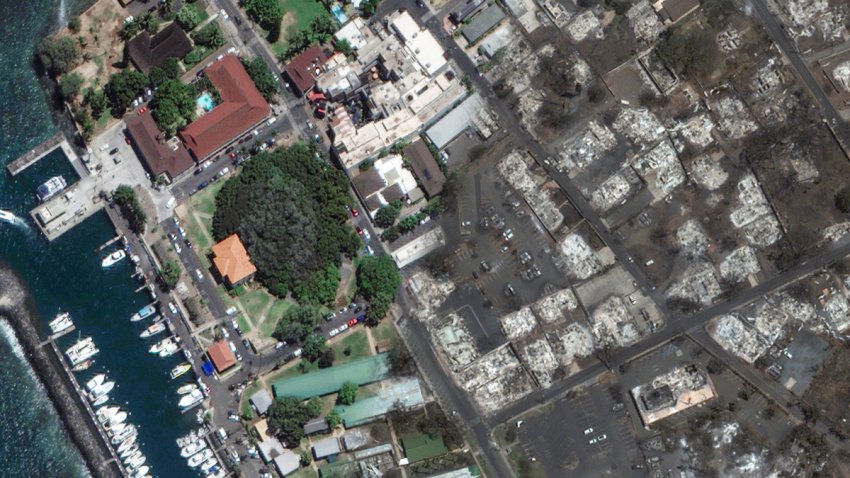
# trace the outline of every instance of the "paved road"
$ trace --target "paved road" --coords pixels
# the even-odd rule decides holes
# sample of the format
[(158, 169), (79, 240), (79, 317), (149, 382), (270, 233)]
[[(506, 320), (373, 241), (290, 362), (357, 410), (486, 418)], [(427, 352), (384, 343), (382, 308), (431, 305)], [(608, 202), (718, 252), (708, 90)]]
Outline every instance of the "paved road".
[(797, 51), (796, 47), (776, 18), (771, 14), (764, 0), (750, 0), (755, 15), (759, 22), (763, 25), (774, 42), (789, 61), (798, 78), (809, 91), (819, 105), (828, 125), (843, 144), (847, 145), (850, 140), (850, 127), (843, 120), (820, 85), (815, 79)]

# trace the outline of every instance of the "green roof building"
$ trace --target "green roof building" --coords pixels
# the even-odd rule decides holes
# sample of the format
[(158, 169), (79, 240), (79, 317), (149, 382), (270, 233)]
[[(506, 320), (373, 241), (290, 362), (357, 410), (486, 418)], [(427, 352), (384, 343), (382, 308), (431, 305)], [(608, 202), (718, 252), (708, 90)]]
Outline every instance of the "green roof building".
[(272, 384), (275, 397), (292, 396), (302, 400), (337, 392), (345, 382), (352, 382), (360, 386), (382, 380), (389, 375), (389, 368), (387, 354), (383, 353), (358, 360), (298, 376), (279, 379)]

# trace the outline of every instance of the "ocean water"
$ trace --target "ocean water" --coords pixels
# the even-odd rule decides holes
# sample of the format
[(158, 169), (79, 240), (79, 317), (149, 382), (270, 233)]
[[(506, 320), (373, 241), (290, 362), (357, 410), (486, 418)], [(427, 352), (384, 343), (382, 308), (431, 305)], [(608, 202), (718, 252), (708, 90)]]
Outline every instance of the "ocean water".
[[(139, 443), (154, 477), (198, 477), (179, 456), (175, 439), (197, 426), (193, 413), (182, 415), (177, 411), (177, 383), (169, 379), (167, 371), (181, 360), (177, 356), (164, 360), (147, 354), (149, 344), (137, 338), (144, 325), (129, 323), (130, 315), (149, 302), (147, 294), (134, 292), (141, 285), (130, 277), (132, 271), (128, 260), (106, 271), (100, 267), (101, 258), (114, 249), (96, 250), (116, 234), (105, 213), (97, 214), (52, 243), (43, 238), (29, 221), (28, 211), (35, 205), (34, 188), (50, 177), (61, 173), (70, 184), (77, 176), (59, 149), (14, 178), (7, 173), (4, 165), (57, 131), (50, 103), (32, 65), (32, 53), (40, 40), (59, 20), (84, 9), (90, 1), (77, 0), (29, 0), (23, 9), (20, 0), (0, 0), (0, 33), (4, 40), (0, 45), (0, 170), (0, 207), (27, 219), (18, 225), (0, 224), (0, 260), (10, 265), (25, 279), (45, 330), (47, 322), (60, 310), (70, 312), (79, 331), (61, 338), (60, 345), (64, 350), (80, 336), (92, 336), (101, 351), (91, 369), (77, 376), (81, 381), (102, 370), (117, 383), (109, 403), (119, 405), (130, 413), (128, 421), (139, 427)], [(5, 358), (0, 376), (0, 478), (87, 476), (80, 454), (63, 431), (57, 415), (8, 331), (0, 328), (0, 357)]]

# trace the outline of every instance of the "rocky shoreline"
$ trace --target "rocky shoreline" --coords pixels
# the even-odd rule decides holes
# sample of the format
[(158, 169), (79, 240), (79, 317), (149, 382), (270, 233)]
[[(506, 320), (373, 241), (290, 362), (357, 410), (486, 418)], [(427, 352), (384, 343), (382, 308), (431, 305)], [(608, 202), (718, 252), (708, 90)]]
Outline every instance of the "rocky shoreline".
[(79, 450), (92, 476), (96, 478), (117, 478), (122, 476), (120, 471), (98, 433), (93, 422), (81, 403), (82, 398), (77, 394), (50, 346), (38, 347), (42, 340), (39, 335), (35, 322), (36, 318), (35, 308), (24, 284), (17, 274), (5, 265), (0, 263), (0, 318), (5, 318), (15, 331), (18, 340), (24, 349), (29, 362), (47, 391), (50, 399), (60, 417), (65, 430)]

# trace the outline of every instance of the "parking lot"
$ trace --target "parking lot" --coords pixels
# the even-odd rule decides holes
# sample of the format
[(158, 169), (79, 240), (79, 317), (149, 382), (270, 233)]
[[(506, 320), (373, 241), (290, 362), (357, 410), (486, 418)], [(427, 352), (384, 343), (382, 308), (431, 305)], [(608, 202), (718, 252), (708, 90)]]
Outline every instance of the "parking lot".
[(619, 405), (622, 399), (616, 387), (601, 382), (574, 390), (553, 402), (541, 413), (533, 413), (521, 418), (522, 422), (519, 431), (520, 442), (528, 457), (537, 460), (546, 471), (546, 476), (608, 476), (639, 477), (644, 475), (643, 470), (631, 468), (642, 464), (644, 459), (626, 413), (626, 407)]

